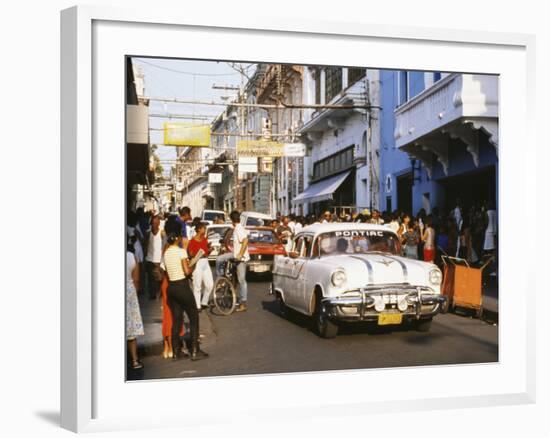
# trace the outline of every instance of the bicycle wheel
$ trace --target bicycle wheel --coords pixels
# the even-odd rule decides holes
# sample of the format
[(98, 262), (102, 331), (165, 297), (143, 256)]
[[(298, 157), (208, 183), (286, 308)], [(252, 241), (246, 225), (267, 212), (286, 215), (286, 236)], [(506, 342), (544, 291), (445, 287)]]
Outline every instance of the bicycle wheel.
[(237, 296), (235, 289), (232, 283), (225, 277), (221, 277), (216, 280), (214, 285), (213, 298), (214, 304), (217, 311), (223, 315), (227, 315), (231, 314), (234, 310), (236, 306)]

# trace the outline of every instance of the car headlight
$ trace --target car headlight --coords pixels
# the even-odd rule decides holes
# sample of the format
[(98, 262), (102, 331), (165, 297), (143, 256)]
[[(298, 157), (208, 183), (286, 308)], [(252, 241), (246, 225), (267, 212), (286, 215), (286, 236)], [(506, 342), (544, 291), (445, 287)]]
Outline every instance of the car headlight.
[(440, 270), (438, 269), (432, 269), (429, 273), (429, 279), (430, 283), (434, 285), (438, 285), (441, 284), (442, 280), (442, 274)]
[(347, 277), (344, 271), (342, 270), (336, 270), (331, 276), (331, 280), (332, 284), (336, 287), (340, 287), (347, 281)]
[(398, 309), (402, 312), (406, 311), (408, 307), (408, 303), (405, 296), (398, 302)]
[(375, 302), (374, 306), (376, 311), (379, 312), (381, 312), (385, 310), (386, 305), (384, 299), (381, 295), (375, 297)]

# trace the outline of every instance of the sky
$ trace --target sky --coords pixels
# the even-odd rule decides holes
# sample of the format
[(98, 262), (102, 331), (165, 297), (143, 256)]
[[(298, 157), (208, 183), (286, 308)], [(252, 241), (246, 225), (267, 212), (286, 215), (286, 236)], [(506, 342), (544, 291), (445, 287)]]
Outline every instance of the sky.
[[(174, 98), (223, 102), (222, 96), (230, 96), (229, 100), (236, 95), (236, 91), (212, 89), (213, 85), (222, 85), (237, 86), (244, 85), (247, 79), (235, 70), (226, 62), (185, 60), (154, 58), (133, 58), (132, 62), (144, 73), (145, 97)], [(208, 116), (210, 120), (193, 120), (171, 119), (177, 121), (201, 124), (208, 123), (223, 111), (223, 106), (217, 106), (190, 104), (165, 103), (156, 101), (150, 101), (149, 114), (162, 114)], [(172, 160), (176, 156), (175, 147), (167, 146), (160, 146), (156, 151), (161, 160)], [(151, 130), (150, 134), (151, 144), (163, 144), (163, 132)], [(170, 119), (150, 117), (150, 128), (162, 128), (164, 122)], [(251, 75), (254, 70), (254, 64), (243, 64)], [(166, 175), (169, 171), (170, 162), (162, 162)]]

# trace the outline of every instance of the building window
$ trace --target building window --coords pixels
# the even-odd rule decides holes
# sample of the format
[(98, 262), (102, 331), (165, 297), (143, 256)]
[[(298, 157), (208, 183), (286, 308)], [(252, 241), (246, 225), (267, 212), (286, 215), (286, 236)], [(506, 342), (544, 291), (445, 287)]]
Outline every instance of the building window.
[(433, 75), (433, 79), (434, 83), (440, 80), (441, 78), (441, 72), (434, 72)]
[(315, 89), (315, 104), (320, 104), (321, 102), (321, 71), (320, 69), (316, 69), (314, 73)]
[(345, 170), (353, 166), (353, 155), (354, 145), (339, 152), (321, 160), (315, 163), (314, 162), (313, 175), (313, 179), (316, 180), (327, 177)]
[(348, 71), (348, 86), (349, 86), (355, 83), (366, 75), (366, 69), (364, 68), (349, 68)]
[(328, 103), (342, 90), (342, 68), (336, 67), (329, 67), (325, 69), (325, 102)]
[(408, 77), (409, 75), (407, 71), (398, 71), (398, 104), (401, 105), (409, 100), (409, 94)]

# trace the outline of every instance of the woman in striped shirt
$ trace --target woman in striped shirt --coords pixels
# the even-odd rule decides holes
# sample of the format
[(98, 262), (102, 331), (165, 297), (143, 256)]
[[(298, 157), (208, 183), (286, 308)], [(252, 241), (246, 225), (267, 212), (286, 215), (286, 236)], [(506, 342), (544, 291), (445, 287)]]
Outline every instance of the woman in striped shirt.
[(180, 247), (181, 239), (181, 224), (174, 220), (169, 219), (165, 225), (168, 246), (164, 253), (164, 262), (169, 283), (167, 291), (167, 301), (171, 311), (173, 319), (172, 330), (172, 338), (173, 360), (176, 360), (182, 357), (181, 346), (181, 340), (179, 336), (179, 332), (183, 319), (183, 311), (187, 313), (190, 323), (191, 350), (190, 355), (192, 360), (199, 360), (208, 357), (208, 354), (201, 350), (198, 343), (199, 327), (199, 317), (194, 295), (191, 287), (190, 278), (192, 270), (189, 266), (187, 253), (186, 250)]

